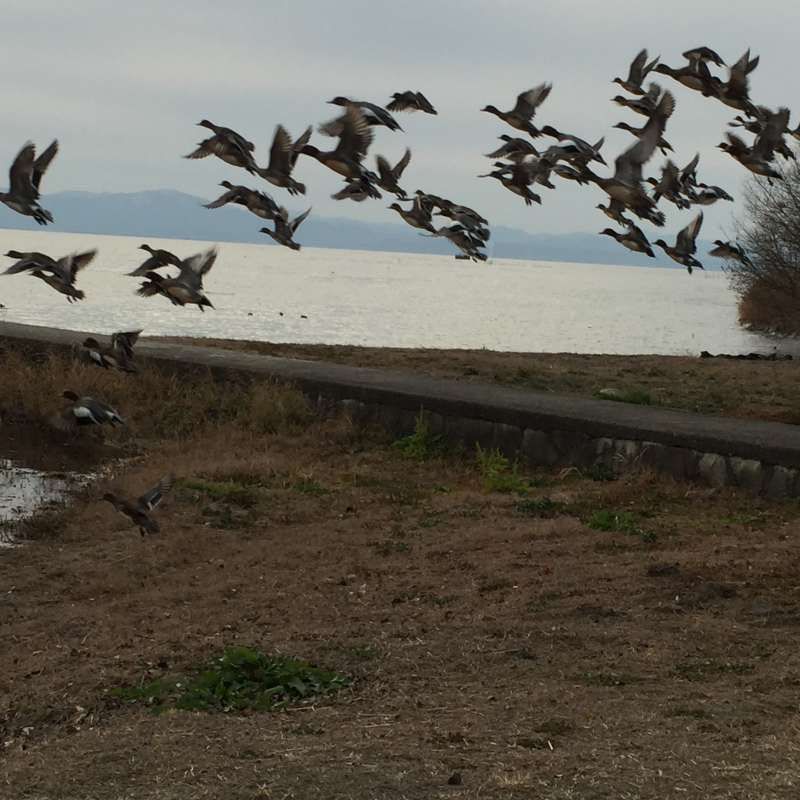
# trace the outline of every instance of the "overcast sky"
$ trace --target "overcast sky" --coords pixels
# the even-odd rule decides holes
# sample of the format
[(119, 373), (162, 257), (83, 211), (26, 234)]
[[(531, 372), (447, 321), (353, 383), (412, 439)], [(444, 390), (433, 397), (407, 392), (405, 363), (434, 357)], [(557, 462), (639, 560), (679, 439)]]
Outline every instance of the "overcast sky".
[[(554, 89), (535, 119), (592, 141), (606, 134), (605, 155), (610, 164), (633, 137), (610, 126), (622, 119), (639, 126), (645, 119), (608, 102), (618, 89), (610, 80), (626, 73), (630, 60), (642, 46), (676, 66), (684, 49), (706, 43), (732, 64), (749, 45), (762, 60), (750, 83), (755, 102), (800, 109), (796, 50), (800, 16), (798, 0), (671, 0), (662, 3), (649, 0), (394, 0), (264, 0), (120, 3), (5, 0), (2, 4), (3, 119), (0, 158), (8, 163), (29, 137), (41, 147), (57, 136), (62, 148), (44, 182), (44, 193), (66, 190), (113, 191), (172, 188), (209, 198), (218, 196), (218, 182), (225, 178), (267, 189), (282, 204), (290, 200), (284, 192), (214, 159), (183, 160), (206, 132), (194, 124), (204, 117), (239, 130), (256, 144), (256, 158), (265, 165), (275, 124), (283, 123), (293, 135), (336, 114), (337, 108), (324, 102), (338, 94), (385, 104), (394, 90), (421, 89), (439, 110), (439, 116), (398, 114), (405, 134), (379, 129), (370, 157), (381, 152), (394, 163), (409, 145), (414, 156), (402, 182), (409, 191), (419, 188), (474, 206), (495, 224), (506, 224), (534, 233), (600, 230), (608, 221), (593, 207), (604, 198), (598, 189), (559, 182), (556, 191), (541, 190), (543, 205), (530, 208), (495, 181), (475, 177), (491, 164), (481, 155), (496, 147), (500, 133), (515, 133), (480, 108), (489, 103), (511, 109), (519, 92), (548, 80)], [(666, 132), (681, 166), (701, 152), (699, 178), (739, 196), (745, 170), (716, 147), (735, 112), (660, 75), (658, 80), (675, 94), (678, 106)], [(335, 203), (328, 196), (340, 186), (337, 177), (311, 159), (302, 158), (294, 175), (308, 186), (307, 202), (321, 215), (397, 221), (382, 201)], [(714, 238), (729, 222), (733, 205), (721, 202), (707, 211), (703, 238)], [(691, 214), (666, 206), (672, 231), (689, 221)], [(315, 134), (313, 141), (324, 149), (333, 141)], [(647, 168), (654, 174), (663, 159), (657, 154)]]

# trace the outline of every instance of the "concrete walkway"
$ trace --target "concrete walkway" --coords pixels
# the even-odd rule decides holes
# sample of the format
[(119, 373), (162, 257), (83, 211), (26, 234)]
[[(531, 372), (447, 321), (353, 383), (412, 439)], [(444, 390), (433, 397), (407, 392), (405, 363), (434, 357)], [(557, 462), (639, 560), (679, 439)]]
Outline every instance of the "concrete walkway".
[[(561, 395), (427, 377), (420, 374), (283, 358), (197, 346), (160, 343), (143, 340), (136, 346), (137, 357), (256, 374), (292, 382), (309, 395), (417, 412), (421, 409), (446, 417), (490, 422), (524, 431), (573, 433), (587, 440), (620, 440), (651, 443), (698, 452), (750, 460), (796, 469), (800, 468), (800, 426), (720, 417), (569, 395)], [(82, 341), (84, 333), (12, 323), (0, 323), (0, 338), (43, 344), (70, 345)]]

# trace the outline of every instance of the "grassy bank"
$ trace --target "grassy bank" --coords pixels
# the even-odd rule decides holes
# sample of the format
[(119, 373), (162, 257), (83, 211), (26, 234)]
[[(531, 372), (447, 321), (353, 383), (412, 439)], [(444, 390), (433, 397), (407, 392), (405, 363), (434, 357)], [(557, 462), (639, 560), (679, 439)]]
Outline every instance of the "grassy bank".
[[(341, 417), (318, 420), (294, 391), (266, 384), (218, 385), (202, 374), (185, 381), (173, 407), (169, 375), (115, 376), (55, 358), (30, 366), (5, 353), (0, 368), (25, 371), (29, 389), (0, 383), (0, 407), (17, 409), (2, 428), (38, 451), (96, 446), (60, 440), (43, 421), (55, 410), (48, 395), (64, 385), (109, 394), (131, 418), (131, 431), (102, 445), (127, 459), (48, 523), (31, 526), (36, 538), (1, 555), (0, 647), (0, 795), (27, 798), (195, 800), (199, 798), (512, 798), (795, 797), (800, 755), (795, 727), (800, 663), (796, 650), (800, 516), (796, 502), (769, 503), (743, 494), (681, 485), (642, 474), (616, 481), (595, 481), (575, 470), (524, 472), (491, 452), (448, 452), (423, 429), (400, 443)], [(163, 533), (144, 539), (99, 496), (110, 487), (136, 495), (169, 470), (180, 479), (157, 513)], [(281, 711), (252, 710), (245, 693), (264, 699), (260, 675), (271, 673)], [(158, 411), (182, 412), (185, 425), (165, 428)]]
[(611, 389), (624, 401), (744, 418), (757, 418), (796, 424), (800, 424), (800, 394), (796, 391), (800, 377), (800, 360), (770, 362), (696, 358), (692, 357), (509, 353), (480, 350), (452, 350), (373, 348), (349, 346), (310, 345), (194, 339), (182, 341), (263, 353), (270, 355), (412, 371), (459, 380), (496, 383), (539, 391), (597, 396), (604, 390)]

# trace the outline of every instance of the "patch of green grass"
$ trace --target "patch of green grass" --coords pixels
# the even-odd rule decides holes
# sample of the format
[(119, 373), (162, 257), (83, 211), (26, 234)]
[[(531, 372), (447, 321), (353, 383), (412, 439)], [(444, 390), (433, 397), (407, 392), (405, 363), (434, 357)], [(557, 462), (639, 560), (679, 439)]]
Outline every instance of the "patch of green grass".
[(514, 584), (509, 579), (500, 577), (488, 578), (481, 581), (478, 586), (479, 593), (484, 594), (511, 588)]
[(442, 454), (444, 450), (444, 442), (442, 436), (431, 433), (429, 419), (422, 410), (416, 418), (414, 433), (399, 439), (393, 443), (393, 447), (397, 449), (405, 457), (419, 461), (425, 461)]
[(566, 504), (561, 502), (555, 501), (548, 497), (541, 498), (528, 498), (520, 500), (516, 503), (515, 510), (520, 514), (527, 516), (542, 518), (552, 518), (566, 513)]
[(476, 460), (483, 482), (484, 490), (506, 493), (516, 493), (523, 494), (527, 492), (530, 487), (530, 483), (518, 474), (518, 466), (516, 462), (512, 463), (497, 448), (491, 449), (484, 449), (476, 442)]
[(592, 513), (586, 521), (587, 526), (594, 530), (609, 532), (618, 532), (639, 537), (643, 543), (653, 543), (657, 538), (654, 532), (645, 530), (640, 527), (636, 517), (633, 513), (626, 511), (616, 511), (608, 509), (602, 509)]
[(406, 553), (410, 552), (411, 548), (409, 544), (403, 541), (389, 540), (371, 543), (375, 553), (384, 557), (399, 553)]
[(159, 712), (170, 708), (192, 711), (239, 712), (247, 710), (260, 711), (276, 710), (293, 704), (311, 701), (347, 686), (348, 679), (333, 672), (316, 667), (297, 659), (285, 656), (269, 656), (247, 647), (232, 647), (191, 676), (156, 680), (139, 686), (118, 688), (111, 691), (111, 695), (129, 703), (146, 703)]
[(222, 481), (215, 481), (198, 478), (192, 479), (184, 479), (178, 482), (182, 488), (197, 492), (215, 501), (219, 501), (244, 508), (253, 508), (260, 502), (260, 492), (256, 488), (230, 480)]
[(302, 478), (294, 483), (292, 487), (294, 490), (302, 494), (313, 496), (322, 496), (330, 493), (330, 490), (328, 489), (319, 482), (310, 478)]

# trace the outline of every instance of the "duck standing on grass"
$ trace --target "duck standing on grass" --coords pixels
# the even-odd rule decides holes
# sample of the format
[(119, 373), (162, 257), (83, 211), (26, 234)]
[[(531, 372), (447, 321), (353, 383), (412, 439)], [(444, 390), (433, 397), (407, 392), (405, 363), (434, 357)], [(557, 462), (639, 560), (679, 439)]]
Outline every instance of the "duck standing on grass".
[(74, 391), (66, 390), (61, 395), (71, 403), (62, 412), (63, 419), (71, 426), (76, 428), (91, 425), (99, 426), (108, 423), (113, 427), (119, 425), (124, 425), (125, 421), (116, 410), (104, 402), (88, 396), (79, 397)]
[(155, 534), (160, 532), (160, 527), (150, 514), (160, 503), (165, 495), (171, 490), (174, 482), (174, 476), (168, 475), (161, 478), (159, 482), (144, 494), (132, 501), (111, 492), (105, 493), (102, 499), (112, 504), (117, 511), (128, 518), (137, 526), (142, 537), (148, 534)]
[(30, 142), (26, 143), (16, 157), (9, 170), (9, 192), (0, 192), (0, 201), (17, 213), (32, 217), (40, 226), (54, 221), (51, 213), (39, 205), (39, 188), (42, 177), (58, 151), (58, 141), (54, 140), (37, 159), (34, 144)]

